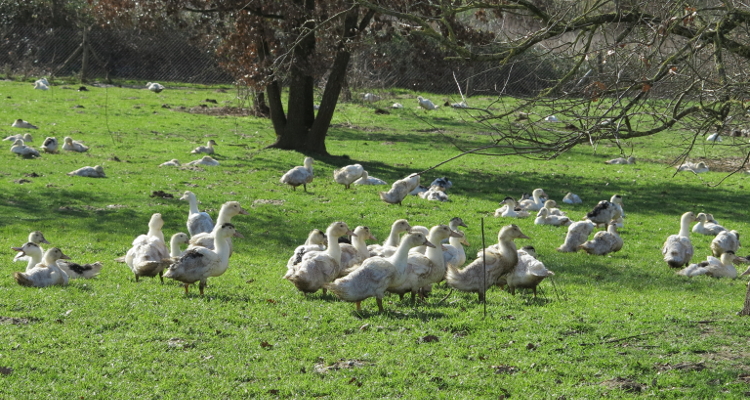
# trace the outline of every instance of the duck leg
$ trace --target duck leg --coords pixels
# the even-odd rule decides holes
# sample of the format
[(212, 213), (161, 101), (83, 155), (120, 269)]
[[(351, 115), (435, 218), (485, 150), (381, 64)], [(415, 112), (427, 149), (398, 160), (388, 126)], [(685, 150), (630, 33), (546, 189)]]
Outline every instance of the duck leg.
[(159, 277), (162, 285), (163, 283), (164, 285), (163, 275), (163, 271), (161, 271), (159, 273)]
[(135, 281), (138, 282), (139, 282), (139, 275), (137, 274), (135, 274)]
[(380, 312), (384, 312), (383, 304), (382, 303), (382, 299), (380, 298), (376, 298), (377, 305)]
[(206, 282), (205, 280), (201, 280), (199, 283), (199, 292), (202, 297), (204, 294), (204, 289), (206, 286)]
[(184, 283), (184, 288), (186, 296), (188, 293), (189, 283)]
[(356, 307), (356, 311), (361, 311), (361, 301), (357, 301), (356, 303), (355, 301)]

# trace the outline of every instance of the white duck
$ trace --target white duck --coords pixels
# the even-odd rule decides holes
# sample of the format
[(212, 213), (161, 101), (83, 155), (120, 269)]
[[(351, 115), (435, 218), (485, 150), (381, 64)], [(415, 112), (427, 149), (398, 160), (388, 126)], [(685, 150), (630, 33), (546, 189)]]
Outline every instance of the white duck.
[(404, 180), (396, 180), (392, 185), (390, 190), (386, 192), (379, 192), (380, 199), (387, 203), (392, 204), (396, 204), (400, 205), (404, 198), (408, 195), (410, 191), (408, 182)]
[(578, 246), (578, 248), (584, 250), (589, 254), (598, 255), (605, 255), (612, 252), (616, 252), (622, 249), (623, 245), (623, 240), (619, 235), (617, 231), (617, 223), (613, 221), (608, 226), (607, 231), (601, 231), (596, 233), (592, 239)]
[[(449, 286), (460, 291), (479, 293), (479, 301), (485, 300), (484, 292), (501, 277), (511, 272), (518, 261), (518, 254), (514, 240), (520, 238), (530, 239), (515, 225), (507, 225), (501, 229), (498, 235), (498, 243), (479, 252), (479, 257), (463, 269), (459, 270), (449, 264), (447, 268), (446, 280)], [(486, 265), (486, 275), (483, 275), (483, 264)]]
[(28, 133), (21, 134), (19, 133), (20, 134), (10, 135), (3, 139), (3, 141), (10, 141), (14, 142), (19, 139), (23, 140), (25, 143), (30, 142), (28, 143), (33, 142), (33, 140), (32, 136)]
[(59, 248), (53, 247), (44, 254), (43, 261), (27, 272), (14, 272), (14, 278), (19, 285), (30, 287), (44, 287), (56, 285), (63, 286), (67, 285), (69, 278), (67, 274), (57, 266), (57, 260), (64, 259), (70, 259)]
[(74, 171), (67, 173), (67, 175), (72, 176), (76, 176), (97, 178), (101, 178), (106, 177), (103, 169), (99, 164), (93, 167), (89, 166), (83, 167)]
[(407, 261), (408, 266), (403, 275), (389, 286), (387, 290), (389, 292), (398, 294), (402, 300), (405, 293), (411, 292), (413, 301), (418, 293), (423, 298), (425, 292), (431, 291), (431, 285), (439, 282), (444, 279), (446, 272), (446, 265), (441, 244), (443, 240), (452, 237), (460, 237), (461, 235), (455, 232), (447, 225), (437, 225), (430, 229), (427, 239), (434, 246), (426, 246), (425, 255), (415, 251), (410, 251)]
[(718, 258), (712, 256), (708, 256), (706, 261), (703, 261), (697, 264), (692, 264), (676, 273), (679, 275), (691, 277), (701, 275), (705, 275), (716, 278), (721, 278), (723, 277), (733, 279), (737, 277), (738, 273), (734, 265), (735, 260), (748, 261), (744, 259), (736, 256), (734, 252), (730, 251), (727, 251)]
[[(40, 245), (41, 243), (50, 244), (46, 239), (43, 234), (39, 231), (34, 231), (29, 234), (27, 241), (39, 245), (40, 250), (40, 254), (43, 254), (44, 252), (43, 248)], [(21, 250), (17, 250), (20, 252), (13, 259), (14, 262), (21, 261), (26, 261), (30, 258), (21, 253)]]
[(313, 178), (313, 157), (306, 157), (304, 160), (304, 166), (298, 166), (293, 168), (287, 172), (280, 178), (280, 183), (291, 185), (296, 192), (296, 186), (302, 185), (306, 192), (306, 184), (312, 182)]
[(509, 196), (499, 203), (504, 205), (503, 206), (495, 210), (494, 217), (527, 218), (530, 214), (529, 212), (520, 208), (517, 204), (516, 200)]
[(567, 204), (582, 204), (582, 200), (581, 199), (578, 195), (571, 192), (568, 192), (564, 197), (562, 201)]
[(708, 222), (708, 216), (704, 213), (700, 213), (696, 216), (697, 222), (692, 228), (692, 232), (706, 235), (710, 235), (714, 236), (727, 229), (722, 226), (712, 222)]
[(70, 261), (62, 260), (58, 260), (56, 265), (68, 275), (69, 279), (89, 279), (94, 277), (99, 274), (103, 266), (101, 262), (96, 262), (88, 264), (81, 264)]
[(352, 164), (333, 171), (334, 181), (345, 186), (345, 189), (349, 189), (351, 184), (361, 177), (364, 172), (364, 168), (359, 164)]
[(460, 217), (455, 217), (450, 220), (448, 225), (452, 231), (458, 233), (461, 237), (451, 236), (449, 237), (447, 245), (443, 245), (443, 253), (446, 264), (450, 264), (459, 269), (466, 261), (466, 254), (463, 246), (470, 246), (466, 238), (465, 233), (458, 230), (458, 226), (469, 228)]
[(387, 184), (384, 180), (377, 178), (369, 176), (368, 172), (365, 170), (360, 178), (355, 181), (354, 180), (354, 184), (361, 185), (385, 185)]
[(720, 257), (724, 252), (731, 251), (736, 253), (740, 246), (740, 235), (736, 230), (728, 231), (725, 230), (719, 233), (713, 240), (710, 245), (714, 257)]
[(64, 143), (62, 147), (63, 150), (75, 152), (85, 152), (89, 150), (89, 147), (84, 145), (80, 142), (74, 140), (70, 137), (64, 137)]
[(42, 81), (41, 80), (37, 80), (34, 84), (34, 89), (41, 90), (49, 90), (49, 86)]
[(147, 89), (156, 93), (160, 93), (161, 91), (165, 89), (166, 88), (162, 85), (158, 83), (153, 82), (149, 82), (145, 85)]
[(418, 196), (426, 200), (431, 201), (438, 201), (445, 202), (450, 201), (448, 196), (445, 192), (444, 188), (440, 186), (431, 186), (429, 190), (425, 192), (419, 193)]
[(410, 193), (419, 187), (421, 181), (421, 177), (418, 173), (414, 173), (402, 179), (407, 185), (406, 189)]
[(547, 196), (543, 189), (538, 188), (533, 190), (532, 195), (532, 199), (521, 200), (518, 204), (522, 209), (529, 211), (539, 211), (544, 205), (544, 200), (542, 198)]
[(54, 154), (58, 152), (58, 142), (56, 138), (57, 137), (47, 137), (44, 141), (41, 147), (44, 152), (47, 153)]
[(212, 139), (208, 141), (206, 146), (199, 146), (192, 150), (191, 153), (194, 154), (198, 154), (202, 153), (209, 154), (213, 154), (215, 153), (213, 145), (214, 146), (218, 144)]
[(515, 296), (515, 289), (532, 289), (535, 298), (537, 295), (537, 286), (547, 277), (555, 274), (546, 268), (543, 263), (536, 258), (536, 252), (534, 246), (525, 246), (520, 250), (518, 250), (518, 262), (511, 273), (505, 275), (505, 284), (507, 284), (509, 292)]
[(172, 160), (165, 162), (159, 165), (159, 167), (176, 166), (178, 167), (182, 165), (181, 164), (178, 159), (172, 159)]
[(325, 251), (319, 252), (308, 252), (303, 256), (301, 262), (288, 270), (284, 277), (294, 284), (296, 288), (306, 294), (315, 292), (323, 287), (325, 295), (326, 290), (322, 285), (331, 282), (339, 276), (343, 270), (341, 263), (341, 250), (338, 238), (345, 235), (350, 235), (354, 236), (354, 232), (350, 230), (346, 223), (338, 221), (331, 224), (326, 231), (326, 236), (328, 240), (328, 247)]
[(422, 233), (408, 233), (402, 240), (397, 251), (391, 256), (387, 258), (377, 256), (368, 258), (353, 272), (326, 285), (326, 288), (345, 301), (355, 302), (357, 311), (361, 311), (361, 301), (371, 297), (375, 297), (379, 310), (384, 311), (382, 300), (388, 287), (398, 285), (403, 278), (408, 265), (409, 250), (413, 247), (422, 245), (433, 246)]
[(617, 205), (609, 201), (605, 200), (601, 200), (593, 209), (593, 210), (587, 213), (585, 219), (586, 219), (592, 222), (597, 226), (604, 225), (608, 225), (611, 220), (616, 219), (619, 213)]
[(591, 221), (585, 220), (572, 223), (568, 228), (568, 231), (563, 244), (556, 249), (558, 252), (575, 252), (578, 250), (578, 246), (586, 242), (593, 231), (595, 226)]
[(296, 247), (293, 254), (288, 261), (287, 266), (287, 272), (291, 268), (300, 263), (305, 253), (312, 251), (324, 251), (326, 248), (327, 239), (324, 232), (318, 229), (313, 229), (309, 234), (304, 244)]
[(432, 101), (421, 96), (418, 96), (417, 100), (418, 100), (419, 107), (420, 107), (428, 111), (430, 110), (434, 110), (438, 108)]
[(370, 257), (370, 253), (365, 240), (377, 240), (375, 236), (373, 236), (369, 227), (363, 226), (357, 226), (354, 231), (354, 235), (351, 239), (351, 244), (345, 243), (340, 244), (341, 250), (341, 258), (342, 272), (340, 276), (343, 276), (349, 273), (366, 259)]
[(635, 157), (631, 156), (627, 158), (621, 157), (605, 161), (606, 164), (614, 165), (631, 164), (635, 164), (636, 162)]
[(209, 214), (205, 212), (201, 212), (198, 208), (198, 201), (196, 195), (190, 191), (185, 191), (184, 195), (179, 199), (188, 201), (189, 205), (189, 212), (187, 222), (187, 228), (190, 235), (194, 236), (200, 233), (210, 233), (214, 228), (213, 220)]
[(29, 260), (25, 271), (28, 272), (38, 264), (42, 261), (43, 255), (44, 254), (42, 248), (37, 244), (33, 242), (27, 242), (21, 247), (11, 247), (12, 250), (19, 252), (16, 258), (20, 259)]
[(39, 151), (33, 148), (26, 145), (23, 140), (17, 139), (13, 144), (10, 151), (24, 158), (32, 158), (39, 157), (40, 155)]
[(383, 252), (389, 250), (389, 248), (396, 248), (399, 244), (401, 238), (400, 236), (403, 232), (407, 232), (412, 228), (406, 219), (400, 219), (395, 221), (392, 225), (389, 235), (382, 245), (378, 245), (376, 244), (367, 246), (371, 256), (379, 256), (384, 257)]
[(448, 177), (439, 177), (432, 181), (432, 182), (429, 187), (438, 186), (444, 189), (444, 192), (452, 187), (452, 183), (449, 179)]
[(51, 86), (50, 85), (47, 79), (43, 77), (34, 82), (39, 82), (47, 86)]
[(567, 216), (567, 213), (562, 211), (558, 208), (557, 209), (557, 204), (555, 200), (550, 199), (545, 201), (544, 206), (544, 207), (548, 209), (549, 215), (563, 216)]
[(708, 172), (709, 168), (705, 162), (700, 162), (696, 163), (690, 162), (686, 162), (677, 166), (676, 167), (678, 171), (687, 171), (692, 172), (696, 174), (701, 173)]
[(681, 216), (680, 229), (678, 234), (669, 236), (662, 247), (662, 252), (664, 259), (671, 268), (680, 268), (689, 264), (694, 253), (694, 249), (690, 239), (690, 224), (696, 220), (696, 215), (692, 212), (686, 212)]
[(186, 164), (186, 165), (193, 166), (198, 165), (213, 166), (217, 166), (221, 163), (213, 158), (209, 156), (205, 156), (200, 159), (191, 161)]
[(193, 247), (186, 250), (184, 254), (171, 264), (164, 275), (165, 277), (174, 279), (183, 283), (186, 295), (188, 292), (189, 285), (199, 281), (199, 293), (203, 297), (208, 277), (216, 277), (221, 275), (227, 270), (230, 254), (229, 238), (237, 234), (235, 227), (230, 223), (225, 223), (220, 225), (218, 230), (215, 230), (216, 242), (215, 250), (203, 247)]
[(22, 119), (18, 119), (13, 122), (11, 126), (13, 127), (25, 129), (38, 129), (38, 127)]
[(147, 234), (138, 236), (133, 242), (125, 257), (125, 261), (135, 276), (135, 281), (138, 282), (141, 276), (153, 277), (158, 275), (163, 283), (162, 272), (168, 265), (170, 256), (166, 246), (162, 229), (164, 222), (160, 213), (155, 213), (151, 217), (148, 225), (149, 229)]
[[(190, 247), (206, 247), (210, 249), (214, 249), (214, 237), (223, 224), (231, 222), (232, 217), (239, 215), (248, 215), (249, 213), (236, 201), (228, 201), (223, 204), (219, 212), (216, 223), (213, 230), (209, 233), (199, 233), (191, 237), (190, 242)], [(230, 255), (233, 249), (231, 237), (230, 236), (229, 241)]]
[(170, 240), (170, 259), (174, 260), (184, 254), (184, 252), (181, 248), (181, 245), (185, 245), (189, 244), (189, 239), (190, 237), (186, 234), (182, 232), (177, 233), (173, 234)]
[(538, 212), (534, 222), (537, 225), (567, 226), (568, 226), (573, 222), (567, 217), (555, 215), (550, 215), (549, 211), (546, 207), (542, 207)]
[(622, 199), (622, 195), (616, 194), (611, 197), (609, 201), (614, 204), (617, 211), (616, 212), (613, 218), (613, 219), (617, 219), (621, 217), (625, 217), (626, 216), (624, 210), (624, 204)]

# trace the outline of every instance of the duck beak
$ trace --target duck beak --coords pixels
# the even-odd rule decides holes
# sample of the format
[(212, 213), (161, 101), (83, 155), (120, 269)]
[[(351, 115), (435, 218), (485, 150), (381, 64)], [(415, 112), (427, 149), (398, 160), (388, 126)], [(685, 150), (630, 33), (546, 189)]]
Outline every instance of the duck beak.
[(185, 195), (184, 195), (180, 197), (179, 200), (188, 200), (188, 197)]
[(451, 231), (450, 235), (448, 236), (451, 237), (458, 237), (460, 238), (464, 236), (462, 234), (455, 231)]
[(244, 237), (245, 236), (240, 233), (236, 231), (235, 231), (233, 235), (232, 235), (233, 237), (244, 238)]
[(458, 225), (460, 226), (468, 228), (468, 226), (463, 222), (462, 222)]
[(436, 248), (436, 246), (427, 240), (424, 240), (426, 241), (422, 244), (428, 247)]
[(374, 235), (370, 234), (369, 239), (372, 240), (377, 241), (377, 239)]
[(26, 253), (24, 252), (22, 248), (18, 247), (11, 247), (12, 250), (23, 253), (23, 255), (26, 255)]
[(750, 268), (749, 268), (743, 272), (740, 276), (745, 276), (750, 274)]
[(39, 242), (47, 244), (52, 244), (45, 239), (47, 238), (42, 237), (41, 241)]
[(443, 251), (447, 251), (447, 247), (443, 244), (441, 244), (441, 250)]
[(356, 235), (353, 231), (349, 230), (347, 231), (347, 235), (348, 235), (352, 237), (356, 237), (359, 235)]
[(526, 235), (522, 233), (521, 234), (519, 237), (519, 238), (528, 239), (532, 239)]
[(243, 208), (241, 208), (240, 213), (240, 214), (245, 215), (249, 215), (249, 213)]
[(64, 254), (61, 254), (63, 255), (59, 258), (61, 259), (65, 259), (69, 260), (72, 259), (68, 256)]
[(469, 242), (465, 239), (465, 236), (461, 241), (461, 243), (465, 246), (470, 246)]

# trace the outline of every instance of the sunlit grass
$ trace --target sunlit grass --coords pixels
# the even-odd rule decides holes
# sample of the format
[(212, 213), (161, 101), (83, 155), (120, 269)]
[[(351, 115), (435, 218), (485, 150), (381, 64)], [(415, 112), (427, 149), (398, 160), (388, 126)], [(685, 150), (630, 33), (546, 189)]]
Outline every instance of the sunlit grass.
[[(663, 239), (679, 230), (679, 215), (688, 210), (710, 212), (728, 228), (747, 232), (746, 175), (734, 175), (718, 187), (708, 187), (726, 175), (719, 173), (674, 175), (667, 163), (676, 154), (677, 132), (631, 142), (634, 156), (655, 161), (611, 167), (602, 162), (621, 153), (612, 143), (581, 147), (549, 162), (509, 157), (465, 156), (425, 174), (423, 182), (445, 175), (454, 182), (449, 203), (437, 204), (409, 196), (402, 207), (381, 203), (373, 186), (346, 191), (332, 180), (333, 169), (358, 161), (374, 176), (390, 181), (423, 170), (459, 153), (450, 141), (480, 147), (488, 138), (459, 111), (444, 107), (430, 114), (416, 109), (416, 94), (398, 92), (373, 106), (356, 102), (339, 105), (326, 145), (333, 156), (315, 159), (315, 179), (306, 192), (283, 186), (278, 179), (286, 170), (302, 163), (303, 154), (262, 148), (275, 140), (270, 121), (248, 117), (216, 117), (182, 112), (179, 108), (237, 106), (236, 91), (216, 92), (211, 88), (168, 89), (158, 94), (143, 89), (89, 86), (90, 92), (76, 92), (79, 85), (55, 86), (48, 92), (33, 91), (28, 83), (0, 83), (0, 135), (20, 133), (9, 124), (18, 117), (38, 125), (32, 145), (38, 148), (45, 136), (70, 136), (91, 146), (89, 153), (45, 155), (35, 160), (18, 159), (7, 150), (0, 154), (0, 244), (5, 250), (5, 277), (0, 279), (0, 365), (4, 382), (0, 392), (7, 398), (244, 398), (252, 397), (403, 398), (525, 398), (740, 397), (746, 392), (748, 320), (734, 316), (744, 300), (745, 281), (677, 277), (660, 258)], [(467, 221), (470, 258), (481, 246), (480, 221), (484, 218), (487, 244), (493, 243), (500, 227), (514, 221), (532, 238), (518, 245), (533, 244), (555, 277), (543, 283), (540, 298), (491, 290), (485, 312), (475, 294), (452, 293), (440, 286), (425, 304), (413, 305), (388, 296), (385, 313), (378, 313), (373, 300), (363, 302), (364, 312), (355, 315), (352, 305), (320, 293), (304, 296), (282, 278), (289, 255), (313, 227), (323, 229), (334, 220), (370, 226), (380, 241), (385, 239), (391, 223), (400, 217), (423, 226), (445, 223), (456, 215)], [(126, 252), (135, 236), (146, 232), (150, 214), (161, 212), (166, 236), (186, 229), (187, 203), (176, 200), (184, 190), (192, 190), (214, 218), (223, 201), (238, 200), (251, 214), (233, 219), (245, 239), (237, 239), (227, 274), (210, 280), (203, 299), (194, 288), (187, 297), (177, 283), (146, 279), (136, 284), (127, 266), (111, 261)], [(623, 251), (605, 257), (556, 253), (566, 230), (533, 224), (533, 219), (510, 221), (491, 217), (505, 195), (517, 196), (541, 186), (555, 200), (572, 190), (584, 199), (584, 206), (561, 206), (578, 220), (598, 201), (622, 193), (627, 214)], [(30, 289), (17, 286), (11, 274), (24, 266), (13, 262), (9, 247), (21, 245), (31, 230), (41, 230), (49, 240), (77, 261), (105, 263), (101, 276), (62, 288)], [(183, 162), (198, 158), (188, 152), (213, 137), (221, 166), (198, 171), (156, 167), (174, 157)], [(85, 165), (103, 165), (107, 179), (70, 178), (66, 173)], [(365, 365), (319, 374), (314, 367), (343, 360), (359, 360)], [(695, 235), (696, 261), (706, 258), (711, 238)], [(737, 149), (701, 145), (702, 156), (715, 157)], [(376, 115), (375, 106), (385, 108), (397, 100), (407, 107)], [(175, 195), (174, 200), (149, 196), (159, 190)], [(438, 105), (455, 97), (428, 95)], [(473, 104), (490, 104), (490, 96), (473, 99)]]

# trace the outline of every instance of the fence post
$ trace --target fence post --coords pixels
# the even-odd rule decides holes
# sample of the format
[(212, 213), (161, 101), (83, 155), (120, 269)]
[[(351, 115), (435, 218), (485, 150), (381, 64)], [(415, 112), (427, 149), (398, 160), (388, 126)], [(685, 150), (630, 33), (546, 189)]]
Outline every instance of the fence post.
[(82, 83), (88, 82), (86, 77), (89, 63), (89, 56), (88, 33), (91, 28), (84, 28), (83, 33), (83, 38), (81, 46), (82, 50), (82, 61), (80, 75), (80, 79)]

